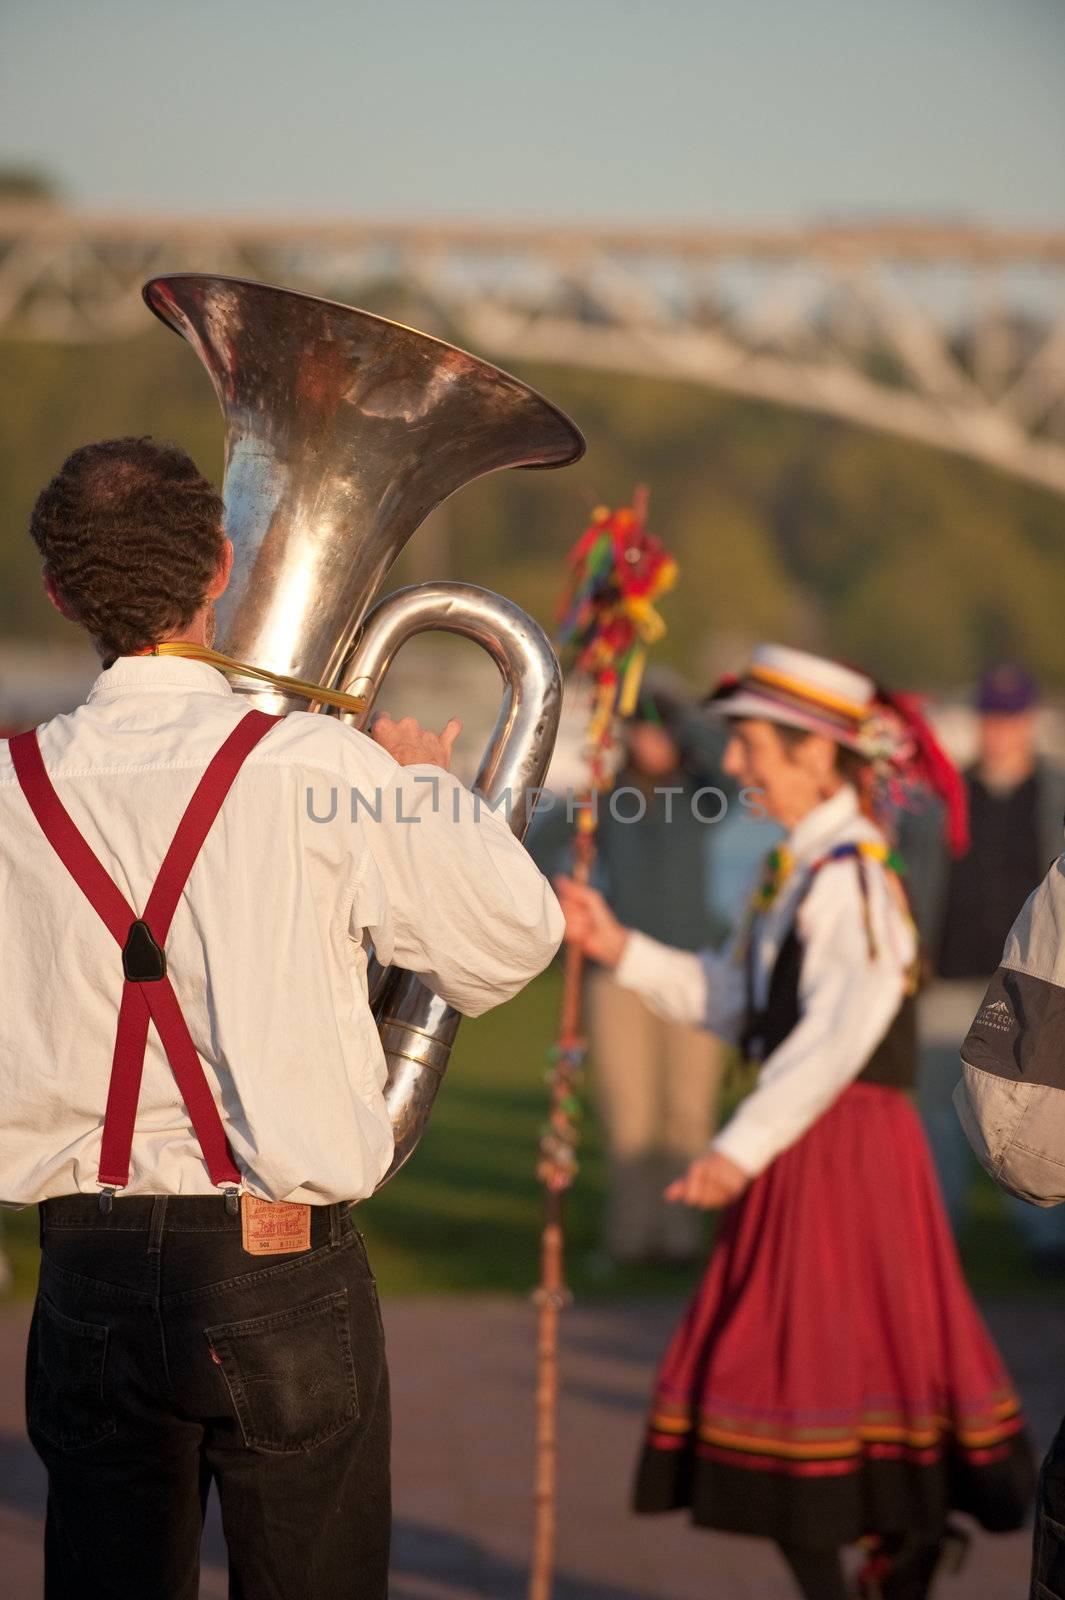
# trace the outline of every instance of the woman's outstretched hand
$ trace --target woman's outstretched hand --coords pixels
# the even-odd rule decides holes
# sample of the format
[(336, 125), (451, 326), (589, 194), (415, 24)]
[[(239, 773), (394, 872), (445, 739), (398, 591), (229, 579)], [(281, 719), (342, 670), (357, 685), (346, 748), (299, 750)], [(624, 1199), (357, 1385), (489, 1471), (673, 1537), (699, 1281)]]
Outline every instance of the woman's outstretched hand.
[(607, 967), (614, 967), (619, 962), (630, 931), (618, 921), (599, 892), (563, 875), (555, 879), (555, 886), (566, 921), (566, 940), (577, 946), (585, 955)]
[(704, 1209), (714, 1209), (728, 1204), (742, 1194), (750, 1182), (749, 1176), (729, 1158), (712, 1148), (698, 1157), (691, 1163), (686, 1173), (667, 1187), (663, 1194), (668, 1201), (679, 1202)]

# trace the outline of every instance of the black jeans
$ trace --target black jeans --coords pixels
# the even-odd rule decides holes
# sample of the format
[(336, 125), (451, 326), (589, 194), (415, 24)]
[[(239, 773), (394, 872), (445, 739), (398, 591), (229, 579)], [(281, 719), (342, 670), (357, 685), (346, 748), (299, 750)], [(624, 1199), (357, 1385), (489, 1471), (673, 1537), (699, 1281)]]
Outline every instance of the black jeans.
[(242, 1248), (240, 1220), (220, 1197), (118, 1198), (106, 1216), (93, 1195), (44, 1202), (41, 1211), (42, 1267), (28, 1350), (27, 1410), (30, 1439), (49, 1472), (45, 1600), (197, 1600), (201, 1527), (209, 1484), (216, 1482), (230, 1559), (230, 1600), (383, 1600), (387, 1593), (390, 1503), (388, 1378), (376, 1291), (363, 1243), (344, 1206), (313, 1208), (311, 1249), (282, 1257), (249, 1256)]
[(1037, 1499), (1030, 1600), (1065, 1600), (1065, 1423), (1063, 1421), (1041, 1469)]

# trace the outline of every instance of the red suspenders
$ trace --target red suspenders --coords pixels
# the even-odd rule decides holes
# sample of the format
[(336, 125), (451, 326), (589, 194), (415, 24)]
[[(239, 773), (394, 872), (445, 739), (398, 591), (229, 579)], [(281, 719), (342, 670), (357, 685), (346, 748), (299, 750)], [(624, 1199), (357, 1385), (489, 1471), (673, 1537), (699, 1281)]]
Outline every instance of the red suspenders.
[(154, 1023), (198, 1139), (211, 1180), (217, 1186), (236, 1186), (241, 1182), (215, 1102), (167, 972), (163, 948), (180, 895), (209, 830), (246, 757), (279, 718), (252, 710), (239, 722), (210, 761), (182, 817), (140, 919), (93, 852), (63, 806), (43, 764), (35, 729), (14, 737), (8, 742), (18, 782), (46, 838), (121, 948), (124, 978), (103, 1131), (99, 1180), (107, 1190), (127, 1185), (135, 1120), (150, 1019)]

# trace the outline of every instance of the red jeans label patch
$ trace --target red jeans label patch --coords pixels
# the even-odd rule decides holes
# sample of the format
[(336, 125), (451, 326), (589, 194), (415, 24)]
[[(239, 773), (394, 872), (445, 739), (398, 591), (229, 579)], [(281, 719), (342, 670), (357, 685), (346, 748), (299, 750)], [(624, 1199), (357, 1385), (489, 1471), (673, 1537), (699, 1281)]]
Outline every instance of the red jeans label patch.
[(268, 1201), (245, 1194), (241, 1195), (242, 1237), (244, 1251), (254, 1256), (287, 1254), (307, 1250), (311, 1247), (311, 1205)]

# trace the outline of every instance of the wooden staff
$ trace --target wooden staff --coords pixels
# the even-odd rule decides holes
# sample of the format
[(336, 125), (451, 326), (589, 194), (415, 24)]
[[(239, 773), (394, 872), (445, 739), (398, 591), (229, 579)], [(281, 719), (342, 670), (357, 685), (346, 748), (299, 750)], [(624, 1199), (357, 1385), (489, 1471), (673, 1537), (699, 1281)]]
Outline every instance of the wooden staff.
[[(584, 952), (574, 945), (566, 944), (560, 1026), (551, 1083), (550, 1135), (556, 1142), (553, 1170), (542, 1170), (545, 1188), (545, 1215), (541, 1246), (541, 1282), (535, 1297), (538, 1308), (538, 1373), (536, 1395), (536, 1457), (533, 1555), (528, 1594), (530, 1600), (549, 1600), (552, 1594), (557, 1520), (559, 1376), (559, 1322), (561, 1310), (572, 1298), (566, 1283), (563, 1218), (564, 1195), (575, 1174), (575, 1160), (556, 1160), (563, 1149), (575, 1149), (577, 1076), (583, 1063), (585, 1048), (581, 1033)], [(573, 876), (578, 882), (588, 883), (595, 854), (592, 832), (581, 831), (576, 838)]]
[[(611, 786), (606, 757), (613, 746), (613, 722), (626, 693), (634, 694), (639, 682), (645, 641), (661, 633), (659, 621), (649, 610), (650, 602), (672, 585), (677, 571), (671, 557), (645, 532), (648, 492), (642, 487), (634, 495), (632, 507), (616, 514), (600, 508), (570, 558), (576, 573), (563, 613), (566, 642), (578, 645), (577, 669), (590, 675), (596, 690), (589, 740), (589, 785), (578, 811), (572, 874), (578, 883), (589, 883), (596, 853), (597, 798)], [(581, 1029), (583, 952), (567, 943), (559, 1033), (551, 1056), (549, 1124), (541, 1141), (538, 1172), (545, 1191), (545, 1214), (541, 1248), (541, 1282), (535, 1297), (538, 1308), (538, 1369), (536, 1395), (535, 1523), (528, 1600), (551, 1600), (555, 1559), (558, 1489), (559, 1337), (561, 1310), (572, 1298), (566, 1284), (563, 1223), (564, 1195), (576, 1176), (580, 1107), (578, 1089), (586, 1051)]]

